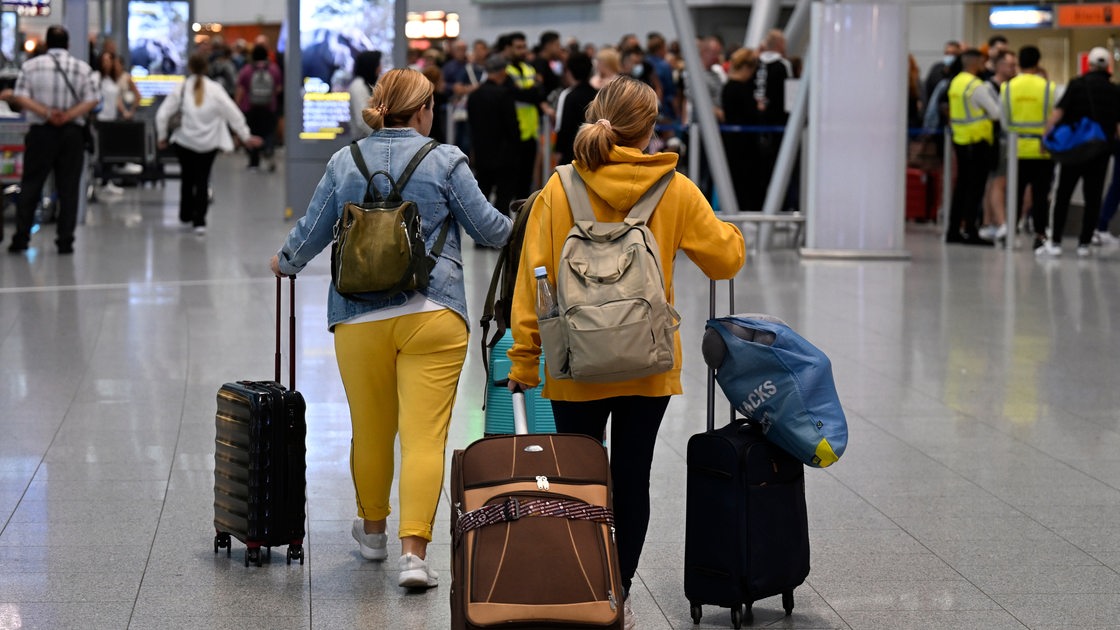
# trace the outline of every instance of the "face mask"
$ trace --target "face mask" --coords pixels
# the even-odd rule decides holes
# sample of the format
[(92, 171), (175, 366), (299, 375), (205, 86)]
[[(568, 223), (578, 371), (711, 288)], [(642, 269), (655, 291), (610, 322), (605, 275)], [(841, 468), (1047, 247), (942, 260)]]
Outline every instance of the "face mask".
[(643, 65), (639, 64), (633, 68), (631, 73), (633, 77), (637, 78), (641, 77), (644, 71)]
[(943, 58), (943, 62), (945, 66), (951, 65), (955, 58), (955, 56), (953, 55), (945, 55)]

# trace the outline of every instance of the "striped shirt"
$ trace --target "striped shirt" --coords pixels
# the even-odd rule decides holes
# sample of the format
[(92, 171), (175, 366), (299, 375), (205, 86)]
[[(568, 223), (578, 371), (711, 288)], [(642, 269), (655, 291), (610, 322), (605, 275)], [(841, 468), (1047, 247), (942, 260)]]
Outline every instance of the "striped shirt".
[[(50, 49), (47, 53), (28, 60), (22, 64), (14, 89), (14, 95), (32, 99), (51, 109), (66, 110), (81, 102), (96, 101), (100, 99), (100, 90), (93, 72), (88, 64), (73, 57), (64, 48)], [(28, 110), (25, 115), (31, 124), (42, 124), (48, 121)], [(74, 92), (67, 86), (66, 77), (71, 82)], [(78, 124), (85, 123), (84, 118), (73, 120)]]

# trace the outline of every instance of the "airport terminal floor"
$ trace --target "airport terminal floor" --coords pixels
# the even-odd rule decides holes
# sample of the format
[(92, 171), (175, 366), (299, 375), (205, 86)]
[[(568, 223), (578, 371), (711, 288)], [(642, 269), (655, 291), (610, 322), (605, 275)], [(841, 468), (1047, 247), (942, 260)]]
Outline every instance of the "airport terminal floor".
[[(449, 551), (447, 479), (430, 557), (441, 574), (440, 587), (419, 595), (397, 588), (396, 562), (365, 562), (349, 532), (355, 508), (348, 463), (350, 429), (345, 400), (324, 318), (329, 256), (320, 256), (298, 280), (298, 386), (308, 401), (308, 483), (306, 563), (287, 565), (280, 547), (259, 567), (243, 567), (244, 546), (234, 541), (232, 557), (213, 551), (212, 501), (215, 393), (227, 381), (273, 377), (274, 282), (267, 265), (292, 223), (282, 220), (282, 174), (245, 172), (243, 156), (224, 156), (214, 171), (214, 201), (205, 238), (181, 229), (177, 219), (178, 184), (127, 190), (117, 200), (91, 205), (73, 256), (57, 256), (50, 224), (33, 237), (33, 251), (0, 258), (0, 628), (433, 629), (449, 627)], [(848, 452), (832, 468), (806, 470), (813, 568), (788, 619), (777, 597), (755, 603), (756, 626), (811, 629), (840, 628), (1115, 628), (1120, 615), (1120, 373), (1120, 250), (1103, 250), (1090, 259), (1037, 260), (1027, 248), (1014, 253), (942, 244), (930, 226), (907, 226), (908, 262), (810, 261), (781, 246), (751, 256), (737, 279), (738, 310), (777, 314), (830, 354), (850, 428)], [(686, 441), (704, 428), (705, 377), (698, 345), (707, 313), (707, 282), (684, 256), (677, 267), (677, 306), (683, 315), (685, 395), (673, 398), (659, 437), (652, 481), (653, 517), (632, 593), (639, 629), (693, 628), (682, 586)], [(453, 419), (448, 453), (482, 435), (483, 372), (475, 327)], [(472, 319), (476, 318), (496, 252), (466, 247), (463, 253)], [(706, 606), (700, 628), (731, 628), (729, 611)], [(391, 560), (400, 542), (389, 540)]]

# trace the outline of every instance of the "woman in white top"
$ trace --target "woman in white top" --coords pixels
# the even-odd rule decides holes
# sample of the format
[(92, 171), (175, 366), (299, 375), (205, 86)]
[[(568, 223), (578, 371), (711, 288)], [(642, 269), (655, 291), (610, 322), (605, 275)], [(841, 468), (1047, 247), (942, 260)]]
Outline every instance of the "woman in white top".
[[(180, 221), (184, 223), (192, 223), (196, 234), (203, 235), (205, 231), (210, 171), (218, 150), (233, 151), (234, 145), (229, 131), (231, 127), (247, 147), (256, 148), (262, 144), (262, 139), (251, 134), (244, 115), (221, 85), (207, 77), (208, 65), (205, 56), (196, 53), (190, 57), (188, 64), (190, 75), (183, 83), (180, 89), (169, 94), (157, 111), (156, 122), (158, 145), (161, 149), (173, 144), (178, 156), (181, 170)], [(181, 114), (181, 124), (169, 133), (168, 122), (176, 112)]]
[(381, 69), (380, 61), (382, 55), (380, 51), (363, 51), (357, 55), (354, 61), (354, 77), (349, 86), (351, 121), (351, 136), (355, 139), (361, 139), (371, 134), (372, 130), (363, 117), (363, 111), (370, 106), (369, 101), (371, 97), (373, 87), (377, 82)]

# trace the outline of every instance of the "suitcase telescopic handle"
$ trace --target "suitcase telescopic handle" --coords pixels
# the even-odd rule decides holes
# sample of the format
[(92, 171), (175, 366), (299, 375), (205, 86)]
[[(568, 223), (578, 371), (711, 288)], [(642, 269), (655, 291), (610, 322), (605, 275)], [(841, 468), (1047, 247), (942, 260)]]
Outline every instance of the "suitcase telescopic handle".
[(529, 433), (526, 406), (525, 395), (523, 391), (518, 390), (512, 393), (512, 405), (513, 411), (514, 433), (517, 435), (525, 435)]
[[(288, 276), (290, 281), (289, 300), (289, 387), (290, 391), (296, 391), (295, 368), (296, 364), (296, 326), (295, 303), (295, 276)], [(276, 316), (275, 339), (275, 381), (281, 384), (281, 360), (282, 302), (282, 277), (276, 277)]]
[[(708, 365), (707, 370), (707, 430), (712, 432), (715, 428), (715, 369)], [(714, 319), (716, 315), (716, 302), (717, 284), (716, 280), (709, 280), (710, 291), (709, 302), (709, 319)], [(735, 314), (735, 299), (734, 278), (728, 280), (729, 314)], [(735, 411), (732, 405), (730, 411), (730, 421), (735, 422)]]

